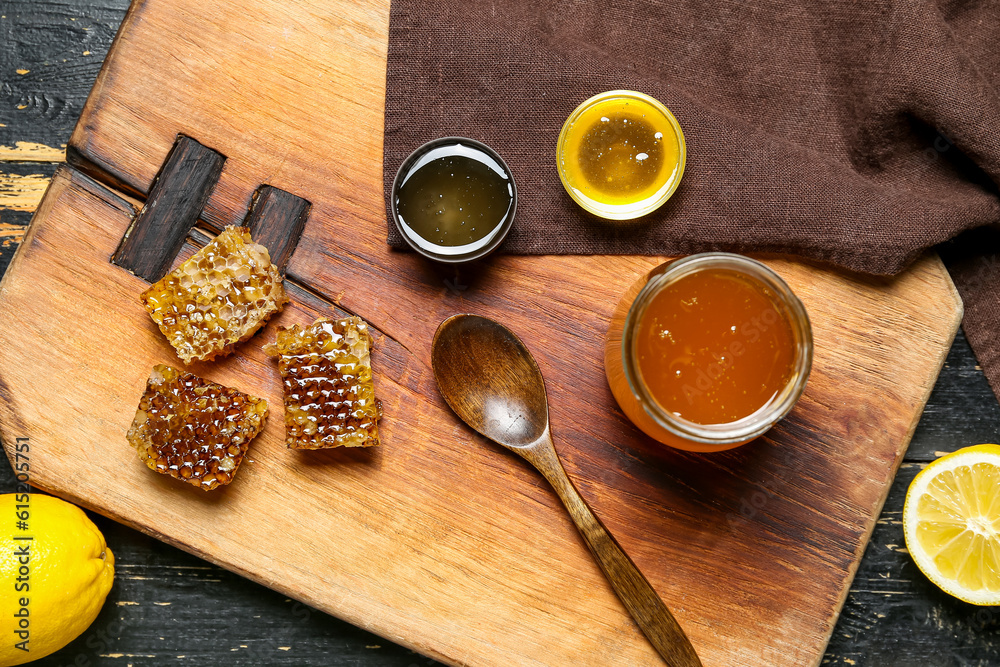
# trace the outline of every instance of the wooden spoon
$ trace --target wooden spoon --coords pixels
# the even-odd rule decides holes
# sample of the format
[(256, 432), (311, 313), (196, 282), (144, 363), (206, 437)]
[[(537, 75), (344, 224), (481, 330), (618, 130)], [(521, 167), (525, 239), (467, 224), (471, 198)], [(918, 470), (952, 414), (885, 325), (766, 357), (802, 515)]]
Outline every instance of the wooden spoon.
[(524, 344), (507, 328), (492, 319), (466, 314), (449, 317), (437, 328), (432, 347), (432, 365), (437, 383), (445, 400), (458, 416), (477, 432), (516, 453), (533, 465), (552, 485), (616, 593), (649, 640), (670, 667), (701, 667), (701, 663), (686, 635), (646, 578), (583, 500), (564, 471), (551, 440), (545, 387), (539, 368)]

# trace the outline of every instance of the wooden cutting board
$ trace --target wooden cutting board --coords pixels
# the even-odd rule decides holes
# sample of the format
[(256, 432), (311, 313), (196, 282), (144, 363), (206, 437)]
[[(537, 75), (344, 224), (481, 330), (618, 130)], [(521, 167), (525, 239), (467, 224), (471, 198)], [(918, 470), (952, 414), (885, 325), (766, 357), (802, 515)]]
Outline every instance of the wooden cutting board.
[[(71, 162), (99, 178), (104, 186), (70, 167), (59, 170), (0, 288), (0, 434), (10, 457), (17, 437), (30, 439), (31, 482), (430, 656), (455, 665), (657, 665), (658, 659), (614, 596), (550, 489), (526, 464), (472, 434), (442, 404), (429, 367), (429, 343), (439, 321), (456, 312), (480, 313), (506, 322), (533, 351), (547, 380), (555, 444), (579, 489), (672, 608), (707, 666), (818, 664), (885, 496), (958, 325), (961, 305), (940, 260), (928, 255), (895, 280), (870, 279), (776, 258), (768, 261), (800, 295), (812, 317), (817, 354), (807, 392), (791, 415), (765, 438), (732, 452), (701, 456), (667, 450), (641, 435), (618, 411), (602, 373), (603, 336), (620, 294), (662, 257), (495, 257), (474, 269), (443, 269), (385, 246), (381, 151), (388, 4), (386, 0), (210, 3), (199, 0), (144, 0), (132, 6), (70, 143)], [(221, 178), (201, 216), (206, 231), (241, 221), (256, 187), (265, 182), (311, 200), (313, 209), (287, 271), (292, 305), (234, 355), (218, 363), (195, 365), (194, 372), (267, 398), (273, 413), (231, 486), (207, 494), (147, 470), (123, 438), (154, 363), (180, 363), (137, 301), (147, 283), (109, 262), (134, 214), (133, 203), (115, 191), (144, 196), (179, 132), (227, 155)], [(259, 350), (279, 324), (310, 321), (335, 305), (364, 317), (378, 330), (373, 362), (377, 392), (384, 402), (383, 447), (361, 451), (297, 452), (284, 448), (280, 383), (276, 368)], [(205, 238), (194, 233), (185, 254)]]

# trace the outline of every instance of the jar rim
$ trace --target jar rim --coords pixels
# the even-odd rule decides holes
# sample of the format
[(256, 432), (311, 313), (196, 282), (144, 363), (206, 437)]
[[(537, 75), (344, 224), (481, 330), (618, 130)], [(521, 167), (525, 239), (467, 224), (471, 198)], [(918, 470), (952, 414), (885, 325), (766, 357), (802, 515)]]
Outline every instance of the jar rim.
[[(709, 445), (727, 445), (746, 442), (762, 435), (789, 413), (803, 392), (812, 366), (813, 342), (810, 320), (803, 304), (783, 279), (763, 263), (742, 255), (720, 252), (697, 254), (668, 262), (653, 270), (648, 281), (633, 301), (624, 322), (621, 351), (624, 373), (630, 390), (648, 415), (662, 428), (683, 439)], [(651, 301), (663, 289), (681, 278), (709, 268), (726, 268), (736, 270), (762, 283), (773, 290), (777, 300), (787, 311), (787, 317), (796, 339), (795, 367), (791, 377), (776, 399), (770, 401), (752, 414), (732, 422), (720, 424), (701, 424), (678, 417), (664, 408), (653, 396), (643, 379), (637, 363), (637, 327)]]

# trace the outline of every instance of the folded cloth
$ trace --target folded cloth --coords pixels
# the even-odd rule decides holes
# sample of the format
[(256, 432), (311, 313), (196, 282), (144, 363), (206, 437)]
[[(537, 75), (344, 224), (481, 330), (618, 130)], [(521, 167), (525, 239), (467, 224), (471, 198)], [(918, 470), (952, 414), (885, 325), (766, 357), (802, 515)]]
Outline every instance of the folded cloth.
[[(512, 253), (684, 254), (709, 250), (802, 255), (870, 274), (897, 274), (927, 249), (967, 230), (1000, 223), (1000, 14), (985, 3), (898, 1), (704, 2), (507, 0), (477, 3), (393, 0), (391, 7), (386, 98), (384, 174), (387, 193), (400, 162), (418, 145), (437, 136), (463, 135), (488, 143), (506, 159), (519, 186), (518, 220), (500, 251)], [(688, 159), (681, 186), (663, 207), (639, 221), (613, 224), (586, 214), (565, 194), (555, 168), (555, 144), (563, 121), (581, 101), (612, 88), (642, 91), (663, 102), (676, 115), (686, 136)], [(966, 329), (995, 391), (1000, 392), (1000, 342), (990, 342), (1000, 320), (1000, 272), (995, 259), (979, 264), (967, 257), (954, 275), (967, 307)], [(988, 252), (1000, 252), (1000, 234), (986, 235)], [(404, 243), (390, 224), (388, 243), (401, 248)]]

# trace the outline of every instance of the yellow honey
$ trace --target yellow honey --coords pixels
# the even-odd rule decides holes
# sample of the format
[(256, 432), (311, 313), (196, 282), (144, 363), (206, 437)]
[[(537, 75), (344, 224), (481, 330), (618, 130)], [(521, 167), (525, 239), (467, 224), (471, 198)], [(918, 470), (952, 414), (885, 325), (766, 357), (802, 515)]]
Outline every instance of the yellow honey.
[(377, 423), (382, 413), (381, 402), (375, 397), (370, 360), (370, 335), (366, 324), (360, 317), (353, 316), (335, 320), (320, 318), (305, 328), (297, 326), (279, 328), (275, 342), (264, 346), (265, 353), (278, 358), (279, 371), (283, 379), (286, 435), (286, 444), (292, 449), (314, 449), (338, 447), (366, 447), (379, 444)]
[(565, 189), (578, 204), (595, 215), (611, 219), (631, 219), (647, 214), (662, 205), (675, 191), (683, 173), (686, 156), (684, 137), (677, 121), (667, 108), (651, 97), (631, 91), (611, 91), (596, 96), (581, 104), (569, 117), (563, 127), (557, 146), (557, 166)]
[(253, 243), (247, 228), (230, 226), (176, 269), (148, 288), (140, 297), (153, 320), (184, 362), (205, 361), (230, 353), (236, 344), (249, 338), (274, 314), (280, 311), (287, 302), (281, 275), (271, 261), (266, 247)]

